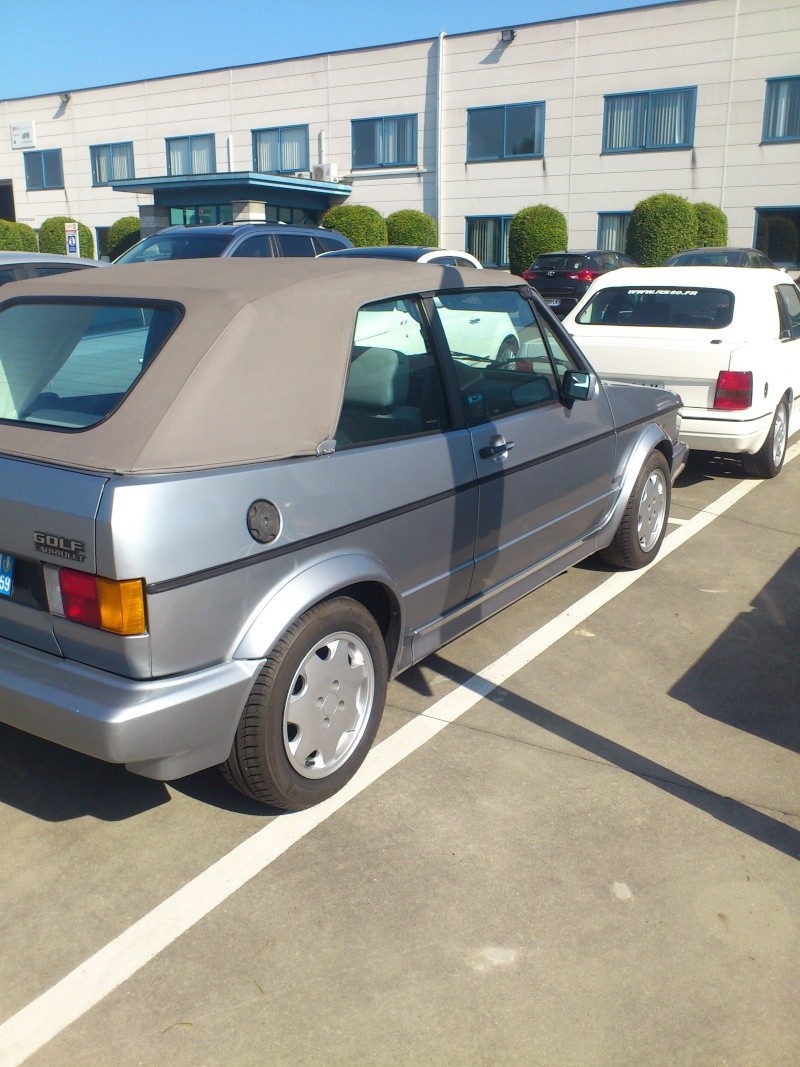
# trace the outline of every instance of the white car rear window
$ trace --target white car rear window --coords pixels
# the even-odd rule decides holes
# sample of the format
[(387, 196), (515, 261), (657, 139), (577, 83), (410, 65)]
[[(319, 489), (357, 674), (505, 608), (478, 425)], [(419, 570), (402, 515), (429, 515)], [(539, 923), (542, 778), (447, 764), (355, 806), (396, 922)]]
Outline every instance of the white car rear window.
[(714, 330), (728, 326), (732, 320), (734, 304), (733, 292), (720, 289), (655, 286), (638, 286), (634, 287), (612, 287), (600, 289), (575, 318), (581, 324), (640, 327), (660, 327)]

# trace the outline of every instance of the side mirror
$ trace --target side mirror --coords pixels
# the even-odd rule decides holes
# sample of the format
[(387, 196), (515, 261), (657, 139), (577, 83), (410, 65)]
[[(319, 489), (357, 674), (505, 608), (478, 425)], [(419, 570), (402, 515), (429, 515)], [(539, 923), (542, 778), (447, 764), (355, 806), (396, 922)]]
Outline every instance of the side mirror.
[(569, 404), (577, 400), (585, 401), (591, 398), (594, 393), (595, 376), (587, 372), (569, 369), (565, 373), (562, 380), (562, 395)]

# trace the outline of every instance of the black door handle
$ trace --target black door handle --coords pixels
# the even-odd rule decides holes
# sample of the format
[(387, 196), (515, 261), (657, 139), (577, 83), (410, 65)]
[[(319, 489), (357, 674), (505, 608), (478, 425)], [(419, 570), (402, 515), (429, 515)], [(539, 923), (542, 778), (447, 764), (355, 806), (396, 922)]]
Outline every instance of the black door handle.
[(515, 446), (515, 442), (511, 441), (507, 442), (502, 435), (494, 435), (490, 440), (489, 445), (480, 449), (479, 455), (483, 458), (491, 458), (507, 452)]

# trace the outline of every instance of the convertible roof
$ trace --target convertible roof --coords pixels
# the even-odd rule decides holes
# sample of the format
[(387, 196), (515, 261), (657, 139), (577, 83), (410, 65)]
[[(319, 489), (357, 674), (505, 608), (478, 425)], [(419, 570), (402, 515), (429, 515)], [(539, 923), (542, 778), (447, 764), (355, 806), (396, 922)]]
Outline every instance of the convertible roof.
[(9, 300), (96, 298), (173, 302), (185, 311), (181, 322), (114, 413), (92, 427), (75, 432), (0, 421), (0, 452), (100, 472), (147, 473), (210, 468), (315, 453), (320, 444), (334, 436), (347, 371), (356, 315), (363, 304), (432, 290), (520, 286), (522, 280), (506, 273), (383, 260), (341, 259), (261, 259), (227, 258), (113, 266), (106, 270), (78, 271), (39, 280), (6, 284), (0, 293), (0, 316)]

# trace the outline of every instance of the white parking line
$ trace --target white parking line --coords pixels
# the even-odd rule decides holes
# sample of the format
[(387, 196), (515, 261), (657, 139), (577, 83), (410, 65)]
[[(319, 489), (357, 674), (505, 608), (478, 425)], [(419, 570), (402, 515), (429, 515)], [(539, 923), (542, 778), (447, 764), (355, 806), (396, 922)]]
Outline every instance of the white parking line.
[[(602, 584), (376, 746), (352, 780), (331, 799), (307, 811), (282, 815), (254, 834), (134, 924), (0, 1026), (0, 1061), (4, 1067), (16, 1067), (102, 1000), (157, 955), (291, 847), (529, 663), (645, 575), (651, 569), (737, 503), (761, 483), (753, 480), (739, 483), (717, 500), (688, 520), (666, 538), (657, 560), (642, 570), (615, 573)], [(800, 453), (800, 441), (787, 451), (787, 463)]]

